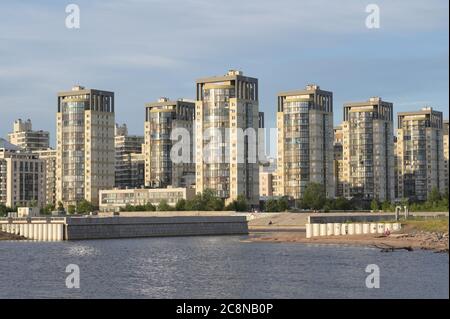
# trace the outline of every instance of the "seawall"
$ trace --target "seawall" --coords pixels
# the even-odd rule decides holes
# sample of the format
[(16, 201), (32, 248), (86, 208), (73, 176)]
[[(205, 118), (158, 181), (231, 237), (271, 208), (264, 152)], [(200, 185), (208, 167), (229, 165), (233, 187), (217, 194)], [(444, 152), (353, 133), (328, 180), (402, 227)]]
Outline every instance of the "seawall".
[(248, 234), (248, 225), (245, 217), (237, 216), (172, 216), (170, 217), (70, 217), (66, 218), (65, 238), (67, 240), (101, 239), (124, 238), (151, 237), (180, 236), (221, 235), (243, 235)]

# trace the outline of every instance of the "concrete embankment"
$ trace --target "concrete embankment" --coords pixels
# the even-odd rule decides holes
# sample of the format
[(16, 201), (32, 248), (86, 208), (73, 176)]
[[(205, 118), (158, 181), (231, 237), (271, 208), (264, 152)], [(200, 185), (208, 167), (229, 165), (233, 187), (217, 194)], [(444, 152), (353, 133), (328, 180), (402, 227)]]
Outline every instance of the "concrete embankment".
[(141, 216), (127, 217), (122, 216), (106, 217), (88, 216), (47, 218), (10, 218), (0, 219), (0, 230), (4, 232), (0, 238), (14, 239), (16, 237), (39, 241), (48, 241), (94, 239), (123, 238), (150, 237), (179, 236), (220, 235), (248, 235), (248, 224), (245, 216), (220, 216), (216, 215), (198, 216), (149, 216), (145, 217)]
[(248, 226), (245, 217), (235, 216), (175, 216), (171, 217), (110, 217), (88, 218), (67, 218), (65, 238), (69, 240), (96, 239), (123, 238), (150, 237), (181, 236), (218, 235), (243, 235), (248, 234)]

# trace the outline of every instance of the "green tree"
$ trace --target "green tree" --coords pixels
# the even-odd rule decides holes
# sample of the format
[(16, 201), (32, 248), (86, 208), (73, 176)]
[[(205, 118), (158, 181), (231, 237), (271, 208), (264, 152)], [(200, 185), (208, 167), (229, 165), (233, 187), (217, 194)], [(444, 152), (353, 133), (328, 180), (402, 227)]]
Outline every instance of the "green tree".
[(280, 212), (287, 211), (289, 208), (289, 202), (287, 197), (282, 197), (278, 199), (278, 207)]
[(64, 207), (62, 202), (60, 201), (59, 200), (57, 210), (61, 212), (62, 211), (64, 211)]
[(278, 203), (278, 200), (274, 199), (268, 199), (265, 203), (265, 211), (268, 212), (279, 212), (280, 210)]
[(76, 206), (74, 205), (69, 205), (67, 209), (68, 214), (74, 214), (76, 209)]
[(441, 199), (441, 195), (437, 187), (433, 187), (431, 191), (428, 195), (428, 199), (427, 200), (430, 204), (434, 204), (440, 201)]
[(339, 197), (334, 200), (334, 209), (339, 210), (351, 210), (351, 204), (349, 200), (344, 197)]
[(183, 199), (178, 200), (175, 206), (175, 209), (178, 211), (184, 211), (186, 208), (186, 200), (182, 198)]
[(91, 212), (95, 209), (93, 204), (90, 202), (86, 200), (81, 200), (83, 201), (78, 202), (76, 208), (76, 210), (77, 212), (82, 214)]
[(378, 211), (380, 209), (380, 205), (378, 200), (375, 197), (372, 201), (370, 206), (371, 210), (376, 211)]
[(7, 207), (5, 205), (1, 204), (0, 205), (0, 216), (4, 217), (7, 216), (7, 215), (9, 211)]
[(324, 207), (324, 205), (326, 201), (326, 196), (325, 191), (323, 185), (317, 183), (311, 182), (307, 187), (303, 196), (303, 200), (302, 201), (305, 206), (311, 209), (318, 210)]
[(42, 208), (41, 211), (42, 214), (47, 215), (51, 214), (55, 209), (55, 205), (53, 204), (48, 204)]
[(148, 202), (145, 206), (144, 204), (143, 211), (156, 211), (156, 208), (152, 203)]
[(158, 211), (169, 211), (173, 209), (168, 203), (165, 199), (161, 200), (157, 208)]
[(392, 210), (392, 206), (390, 202), (387, 200), (385, 200), (382, 204), (382, 208), (383, 212), (388, 212)]
[(248, 211), (249, 207), (248, 203), (244, 195), (240, 194), (241, 195), (238, 195), (237, 199), (232, 201), (227, 207), (227, 208), (225, 209), (239, 212), (243, 212)]

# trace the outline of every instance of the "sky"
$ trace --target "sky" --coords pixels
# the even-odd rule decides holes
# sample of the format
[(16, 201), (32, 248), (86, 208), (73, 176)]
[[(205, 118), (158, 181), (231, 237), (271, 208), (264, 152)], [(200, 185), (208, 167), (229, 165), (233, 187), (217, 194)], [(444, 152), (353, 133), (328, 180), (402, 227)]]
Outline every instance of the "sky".
[[(32, 119), (34, 129), (49, 130), (54, 145), (57, 102), (57, 92), (69, 90), (75, 85), (115, 92), (116, 122), (128, 124), (130, 134), (144, 134), (144, 104), (162, 97), (195, 99), (195, 79), (224, 74), (230, 69), (242, 70), (244, 75), (259, 78), (259, 106), (265, 113), (266, 127), (275, 127), (277, 92), (304, 88), (306, 84), (315, 83), (323, 89), (332, 91), (334, 96), (334, 124), (338, 125), (342, 120), (343, 102), (364, 101), (375, 95), (394, 103), (394, 112), (417, 110), (424, 106), (430, 106), (444, 113), (444, 118), (448, 119), (449, 53), (449, 2), (445, 0), (395, 0), (379, 1), (343, 0), (339, 1), (261, 0), (70, 0), (1, 0), (0, 5), (0, 137), (6, 137), (15, 119)], [(80, 29), (66, 28), (66, 6), (72, 2), (80, 7)], [(366, 28), (366, 5), (377, 4), (380, 10), (380, 28)]]

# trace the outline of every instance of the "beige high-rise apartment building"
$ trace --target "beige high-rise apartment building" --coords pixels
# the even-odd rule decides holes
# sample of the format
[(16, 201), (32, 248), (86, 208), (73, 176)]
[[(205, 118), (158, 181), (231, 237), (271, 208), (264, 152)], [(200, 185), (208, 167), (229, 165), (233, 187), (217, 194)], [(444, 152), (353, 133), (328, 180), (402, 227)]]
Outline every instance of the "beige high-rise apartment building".
[(56, 167), (57, 151), (49, 148), (49, 149), (37, 151), (34, 152), (44, 163), (45, 170), (46, 174), (45, 173), (46, 178), (44, 182), (45, 186), (44, 191), (45, 197), (44, 201), (43, 201), (45, 205), (56, 205)]
[(41, 130), (37, 131), (32, 131), (32, 123), (30, 119), (25, 122), (22, 121), (22, 119), (19, 119), (14, 122), (13, 132), (8, 134), (8, 138), (10, 143), (16, 145), (25, 150), (30, 151), (44, 150), (49, 148), (49, 132)]
[(433, 110), (431, 107), (424, 107), (420, 111), (412, 112), (404, 112), (398, 113), (397, 145), (398, 171), (398, 196), (402, 198), (409, 198), (415, 200), (426, 200), (428, 195), (434, 187), (443, 193), (445, 186), (445, 180), (449, 177), (444, 175), (443, 125), (443, 119), (442, 112)]
[(271, 172), (260, 171), (259, 176), (259, 193), (260, 199), (263, 198), (271, 197), (274, 195), (273, 190), (273, 173)]
[(342, 197), (344, 193), (343, 190), (343, 135), (342, 126), (338, 126), (334, 128), (334, 167), (335, 189), (335, 197)]
[(343, 189), (344, 197), (349, 198), (357, 196), (367, 200), (377, 199), (381, 201), (387, 200), (391, 201), (395, 199), (394, 174), (393, 123), (393, 104), (385, 101), (378, 97), (373, 97), (365, 102), (348, 103), (344, 104), (344, 121), (342, 125), (343, 135)]
[(142, 152), (142, 147), (144, 143), (144, 136), (130, 135), (129, 136), (127, 127), (124, 123), (121, 127), (116, 123), (115, 134), (115, 187), (123, 189), (126, 188), (137, 188), (144, 187), (145, 181), (144, 182), (145, 166), (144, 155)]
[(444, 191), (448, 192), (449, 190), (449, 122), (450, 121), (447, 120), (443, 121), (443, 144), (444, 164), (444, 178), (445, 176), (444, 185)]
[(217, 76), (199, 79), (196, 83), (197, 91), (197, 97), (195, 113), (196, 185), (197, 192), (202, 192), (206, 189), (211, 189), (228, 203), (236, 199), (239, 195), (243, 195), (251, 205), (259, 205), (259, 179), (258, 146), (257, 140), (259, 123), (262, 119), (259, 115), (258, 92), (258, 79), (245, 76), (241, 71), (231, 70), (223, 76)]
[(303, 90), (278, 93), (278, 100), (277, 125), (278, 133), (277, 150), (278, 154), (277, 163), (278, 163), (277, 184), (279, 196), (288, 196), (294, 199), (301, 199), (309, 183), (313, 182), (323, 185), (327, 197), (331, 198), (335, 197), (335, 188), (333, 162), (334, 158), (333, 145), (333, 97), (332, 92), (322, 90), (316, 85), (309, 85)]
[[(145, 137), (144, 153), (145, 159), (145, 185), (154, 188), (164, 188), (169, 186), (176, 187), (187, 187), (195, 183), (195, 165), (193, 159), (193, 131), (195, 102), (186, 100), (171, 100), (163, 96), (156, 102), (146, 104)], [(187, 135), (181, 143), (186, 143), (184, 151), (187, 158), (182, 160), (171, 158), (171, 152), (172, 148), (179, 140), (179, 132), (184, 131)]]
[(114, 93), (106, 91), (85, 88), (80, 86), (74, 86), (71, 91), (58, 93), (57, 129), (57, 163), (56, 186), (56, 197), (58, 202), (62, 202), (66, 208), (70, 205), (75, 205), (82, 200), (86, 200), (98, 206), (100, 189), (110, 189), (114, 187), (115, 154), (114, 143), (115, 118), (114, 107)]
[(9, 143), (5, 140), (0, 138), (0, 203), (8, 207), (15, 208), (19, 206), (31, 206), (42, 207), (44, 202), (45, 194), (45, 171), (44, 162), (39, 159), (37, 155)]

